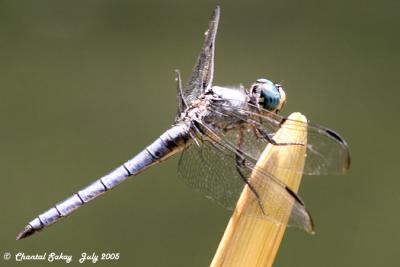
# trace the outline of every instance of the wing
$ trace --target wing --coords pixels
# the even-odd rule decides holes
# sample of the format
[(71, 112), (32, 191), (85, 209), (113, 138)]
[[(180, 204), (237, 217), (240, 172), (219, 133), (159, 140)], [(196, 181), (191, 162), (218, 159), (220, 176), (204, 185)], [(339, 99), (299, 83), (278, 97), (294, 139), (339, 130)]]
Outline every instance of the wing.
[[(280, 166), (280, 167), (290, 170), (303, 172), (304, 174), (311, 175), (341, 174), (347, 171), (350, 166), (350, 158), (349, 147), (342, 137), (332, 130), (318, 125), (308, 124), (298, 121), (293, 121), (293, 130), (306, 132), (307, 138), (306, 152), (307, 156), (304, 170), (294, 170), (292, 165)], [(217, 112), (228, 118), (234, 118), (239, 121), (236, 123), (245, 125), (244, 138), (244, 143), (241, 149), (243, 153), (249, 161), (256, 162), (262, 152), (267, 144), (273, 142), (273, 136), (287, 119), (277, 114), (259, 108), (246, 103), (232, 105), (232, 101), (220, 101), (215, 103), (210, 107), (213, 112)], [(234, 129), (226, 132), (219, 130), (218, 134), (233, 146), (238, 137), (238, 131)], [(280, 145), (302, 145), (300, 144), (277, 144)], [(248, 107), (246, 108), (237, 108), (239, 107)], [(213, 130), (218, 132), (218, 129)]]
[(180, 72), (177, 68), (175, 71), (176, 78), (175, 79), (177, 83), (177, 113), (176, 118), (180, 118), (179, 117), (183, 111), (187, 108), (188, 105), (183, 96), (182, 85), (182, 81)]
[(218, 5), (214, 11), (210, 21), (208, 29), (205, 33), (205, 38), (203, 46), (199, 56), (195, 65), (193, 69), (191, 77), (188, 82), (184, 91), (184, 96), (189, 103), (194, 100), (202, 93), (207, 89), (211, 87), (213, 79), (214, 71), (214, 58), (215, 40), (219, 21), (220, 13), (220, 9)]
[[(205, 128), (203, 137), (200, 146), (193, 145), (185, 149), (182, 154), (179, 164), (179, 173), (185, 182), (197, 191), (202, 193), (207, 197), (212, 199), (229, 210), (233, 210), (246, 184), (251, 187), (251, 191), (249, 195), (251, 204), (250, 208), (243, 210), (244, 214), (255, 217), (268, 219), (274, 223), (283, 223), (300, 228), (308, 232), (313, 232), (313, 224), (310, 216), (300, 198), (284, 184), (270, 174), (266, 173), (259, 169), (255, 169), (255, 165), (250, 162), (246, 162), (246, 164), (239, 164), (236, 160), (236, 156), (241, 153), (237, 148), (233, 148), (230, 144), (216, 138), (216, 134), (209, 129)], [(255, 171), (257, 172), (258, 180), (251, 181), (246, 179)]]

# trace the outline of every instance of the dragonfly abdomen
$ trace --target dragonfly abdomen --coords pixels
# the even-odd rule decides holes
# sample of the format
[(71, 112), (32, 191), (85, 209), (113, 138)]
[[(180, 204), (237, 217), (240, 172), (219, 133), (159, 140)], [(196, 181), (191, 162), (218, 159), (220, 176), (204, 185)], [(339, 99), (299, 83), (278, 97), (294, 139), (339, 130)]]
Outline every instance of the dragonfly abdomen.
[(17, 236), (17, 240), (24, 238), (52, 224), (71, 213), (84, 204), (96, 198), (119, 184), (131, 176), (138, 174), (150, 166), (171, 156), (185, 147), (189, 141), (189, 128), (184, 124), (178, 124), (168, 130), (142, 151), (130, 160), (126, 162), (108, 174), (97, 180), (58, 204), (38, 216), (26, 225), (23, 231)]

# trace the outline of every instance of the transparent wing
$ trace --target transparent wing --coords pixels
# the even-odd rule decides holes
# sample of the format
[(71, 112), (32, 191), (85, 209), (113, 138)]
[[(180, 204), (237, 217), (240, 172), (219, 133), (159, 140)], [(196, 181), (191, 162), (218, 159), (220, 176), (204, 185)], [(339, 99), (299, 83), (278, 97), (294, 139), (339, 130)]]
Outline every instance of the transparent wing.
[(220, 13), (220, 9), (218, 5), (214, 11), (210, 21), (208, 29), (205, 34), (205, 38), (203, 46), (196, 63), (193, 69), (191, 77), (188, 82), (184, 91), (184, 96), (187, 102), (189, 103), (194, 100), (202, 93), (207, 89), (210, 88), (213, 80), (214, 70), (214, 58), (215, 40), (219, 21)]
[[(298, 227), (308, 232), (313, 232), (313, 227), (312, 220), (304, 205), (298, 196), (284, 184), (270, 174), (266, 173), (259, 169), (255, 170), (255, 165), (250, 162), (243, 164), (237, 164), (236, 157), (240, 151), (221, 140), (217, 140), (215, 133), (210, 133), (210, 130), (206, 130), (200, 146), (193, 145), (185, 149), (182, 154), (179, 164), (179, 173), (185, 182), (197, 191), (202, 193), (207, 197), (212, 199), (227, 209), (232, 210), (236, 207), (236, 203), (247, 183), (248, 191), (251, 186), (250, 199), (251, 207), (243, 211), (244, 214), (255, 217), (264, 218), (276, 223), (286, 223), (290, 226)], [(253, 181), (245, 180), (256, 170), (258, 177), (257, 181)]]
[(183, 99), (182, 82), (180, 71), (181, 70), (176, 69), (175, 72), (176, 78), (175, 78), (177, 85), (177, 113), (176, 118), (178, 118), (181, 114), (187, 107), (187, 104), (184, 98)]
[[(306, 155), (307, 154), (304, 170), (294, 170), (292, 165), (280, 165), (280, 167), (290, 170), (302, 172), (308, 175), (342, 174), (348, 170), (350, 166), (350, 155), (348, 145), (340, 135), (329, 129), (318, 125), (308, 124), (298, 121), (294, 121), (293, 126), (293, 130), (298, 131), (305, 131), (307, 135)], [(283, 122), (290, 120), (277, 114), (256, 107), (246, 103), (237, 104), (231, 104), (235, 101), (220, 101), (213, 103), (210, 108), (213, 112), (217, 112), (231, 120), (237, 119), (236, 124), (244, 124), (246, 129), (244, 132), (244, 143), (241, 149), (246, 157), (249, 161), (256, 162), (263, 150), (266, 144), (273, 142), (273, 136), (279, 129)], [(220, 135), (232, 145), (234, 145), (238, 134), (237, 130), (231, 130), (226, 132), (219, 130), (218, 134)], [(299, 144), (280, 144), (283, 145), (301, 145)]]

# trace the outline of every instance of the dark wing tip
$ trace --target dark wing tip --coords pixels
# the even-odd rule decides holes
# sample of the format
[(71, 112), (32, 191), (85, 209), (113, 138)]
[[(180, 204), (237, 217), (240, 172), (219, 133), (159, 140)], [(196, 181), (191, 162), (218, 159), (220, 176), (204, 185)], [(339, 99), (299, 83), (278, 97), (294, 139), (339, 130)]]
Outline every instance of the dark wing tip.
[(25, 226), (24, 230), (19, 233), (16, 238), (16, 240), (24, 239), (25, 238), (35, 233), (36, 231), (32, 226), (28, 224), (28, 225)]
[(305, 206), (304, 202), (303, 201), (290, 187), (286, 186), (285, 187), (286, 191), (300, 204), (303, 206)]
[(286, 191), (296, 200), (296, 202), (302, 206), (303, 206), (304, 210), (306, 214), (307, 219), (307, 223), (302, 225), (303, 229), (304, 230), (308, 233), (314, 235), (315, 233), (314, 221), (313, 220), (311, 215), (309, 211), (306, 209), (305, 204), (301, 198), (291, 189), (287, 186), (285, 186)]
[(325, 129), (326, 133), (341, 143), (347, 146), (347, 144), (345, 140), (336, 132), (330, 129), (326, 129), (326, 131)]
[(347, 143), (338, 133), (332, 130), (328, 129), (326, 129), (325, 132), (330, 136), (336, 140), (346, 148), (346, 157), (344, 161), (344, 166), (343, 164), (342, 172), (344, 173), (350, 168), (351, 164), (351, 158), (348, 144)]

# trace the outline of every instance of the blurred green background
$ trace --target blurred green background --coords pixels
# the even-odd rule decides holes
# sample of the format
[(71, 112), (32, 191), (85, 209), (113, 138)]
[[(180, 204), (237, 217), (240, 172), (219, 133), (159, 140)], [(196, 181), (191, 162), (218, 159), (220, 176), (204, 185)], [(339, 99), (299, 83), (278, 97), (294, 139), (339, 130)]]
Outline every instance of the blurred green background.
[[(1, 210), (0, 255), (6, 252), (34, 254), (54, 251), (74, 255), (75, 265), (81, 253), (119, 252), (121, 256), (116, 266), (207, 266), (212, 258), (230, 216), (230, 212), (194, 193), (177, 178), (177, 157), (150, 169), (78, 211), (63, 221), (26, 240), (14, 241), (16, 235), (26, 223), (43, 211), (109, 171), (145, 147), (172, 124), (176, 111), (174, 69), (180, 68), (186, 81), (200, 49), (211, 12), (217, 3), (221, 5), (222, 13), (216, 48), (216, 85), (249, 85), (258, 77), (267, 77), (284, 85), (288, 98), (284, 114), (299, 110), (313, 122), (335, 129), (345, 137), (351, 147), (353, 166), (347, 176), (304, 177), (300, 193), (315, 219), (317, 235), (310, 236), (298, 230), (288, 229), (274, 266), (398, 266), (400, 213), (399, 208), (398, 139), (400, 127), (397, 119), (400, 95), (398, 90), (400, 5), (398, 1), (99, 1), (86, 1), (0, 1), (0, 159), (1, 173), (0, 206)], [(0, 266), (17, 265), (14, 260), (4, 261), (1, 257)], [(43, 265), (43, 262), (25, 262), (18, 265)], [(106, 262), (97, 262), (97, 266), (110, 265)]]

